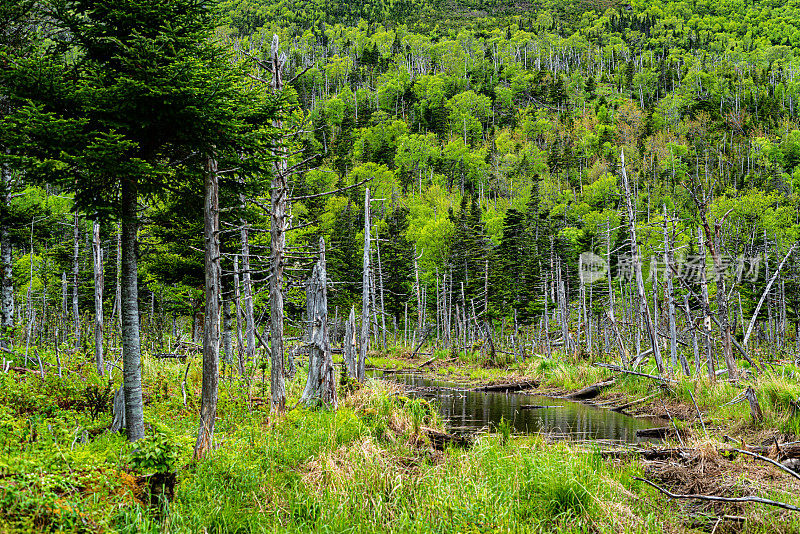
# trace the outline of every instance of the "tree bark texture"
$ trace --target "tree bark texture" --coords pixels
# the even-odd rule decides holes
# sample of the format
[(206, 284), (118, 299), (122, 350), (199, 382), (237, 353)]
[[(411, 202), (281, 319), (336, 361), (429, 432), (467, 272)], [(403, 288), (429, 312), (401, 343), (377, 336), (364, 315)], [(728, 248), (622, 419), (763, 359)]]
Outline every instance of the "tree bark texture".
[(219, 230), (219, 197), (217, 163), (213, 156), (208, 156), (205, 170), (204, 223), (205, 259), (205, 302), (202, 385), (200, 413), (200, 426), (193, 454), (196, 459), (205, 457), (212, 449), (218, 397), (219, 305), (221, 276)]
[(354, 305), (352, 305), (349, 316), (345, 324), (345, 334), (343, 346), (344, 361), (346, 368), (347, 376), (358, 381), (358, 367), (357, 344), (357, 330)]
[(124, 179), (121, 185), (122, 226), (121, 245), (122, 252), (121, 281), (121, 309), (122, 319), (123, 371), (126, 428), (129, 441), (135, 441), (144, 437), (144, 429), (141, 372), (141, 357), (137, 275), (138, 273), (137, 253), (138, 215), (137, 211), (138, 185), (134, 179)]
[[(270, 235), (271, 239), (271, 254), (269, 287), (270, 305), (271, 380), (271, 409), (280, 412), (284, 411), (286, 402), (285, 379), (284, 316), (283, 284), (285, 263), (284, 255), (288, 208), (287, 166), (285, 157), (277, 155), (271, 193)], [(279, 53), (279, 40), (277, 35), (273, 35), (271, 46), (271, 57), (272, 69), (271, 88), (274, 94), (280, 94), (283, 89), (282, 71), (286, 61), (286, 56)], [(280, 129), (283, 121), (275, 121), (274, 126)], [(289, 370), (294, 374), (294, 365), (293, 360)]]
[(309, 332), (309, 368), (307, 382), (300, 401), (311, 406), (318, 402), (336, 408), (337, 402), (335, 373), (329, 343), (327, 319), (327, 281), (324, 238), (320, 238), (320, 257), (313, 269), (311, 278), (306, 284), (307, 308), (307, 316)]

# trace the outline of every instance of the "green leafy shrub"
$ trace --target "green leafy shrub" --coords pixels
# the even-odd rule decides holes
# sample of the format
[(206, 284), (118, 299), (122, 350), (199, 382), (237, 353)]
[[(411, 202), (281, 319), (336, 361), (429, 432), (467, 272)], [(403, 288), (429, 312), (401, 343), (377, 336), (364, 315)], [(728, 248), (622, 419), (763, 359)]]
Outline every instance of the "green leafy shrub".
[(148, 472), (163, 473), (174, 471), (180, 454), (179, 448), (173, 439), (164, 432), (157, 431), (153, 434), (142, 439), (134, 443), (130, 454), (130, 463), (132, 468), (136, 471), (142, 473)]

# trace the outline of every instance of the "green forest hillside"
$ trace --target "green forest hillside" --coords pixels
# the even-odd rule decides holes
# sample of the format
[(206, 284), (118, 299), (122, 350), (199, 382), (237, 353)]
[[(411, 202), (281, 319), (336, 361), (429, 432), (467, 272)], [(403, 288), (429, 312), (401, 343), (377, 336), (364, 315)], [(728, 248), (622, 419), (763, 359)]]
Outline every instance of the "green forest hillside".
[[(800, 0), (587, 1), (421, 0), (0, 0), (0, 531), (133, 532), (791, 532), (800, 529), (800, 385)], [(613, 409), (630, 424), (615, 439), (595, 439), (587, 429)], [(467, 395), (481, 395), (472, 427), (448, 418), (448, 403), (466, 402)], [(560, 404), (577, 407), (575, 428), (563, 429)], [(523, 412), (545, 425), (522, 437)], [(518, 394), (542, 396), (544, 404), (521, 404)], [(445, 390), (443, 403), (423, 398)], [(428, 381), (419, 388), (397, 377)]]

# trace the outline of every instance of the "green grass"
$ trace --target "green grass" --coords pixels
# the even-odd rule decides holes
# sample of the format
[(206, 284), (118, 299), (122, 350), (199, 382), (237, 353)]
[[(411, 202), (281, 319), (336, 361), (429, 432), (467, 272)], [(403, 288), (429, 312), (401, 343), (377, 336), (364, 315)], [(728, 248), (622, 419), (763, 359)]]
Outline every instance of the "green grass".
[[(434, 409), (426, 401), (408, 398), (377, 381), (340, 400), (338, 411), (297, 408), (279, 417), (269, 413), (267, 406), (247, 403), (239, 381), (221, 380), (215, 437), (218, 447), (207, 459), (196, 463), (190, 459), (198, 423), (200, 371), (192, 364), (187, 381), (187, 406), (183, 404), (180, 385), (186, 365), (147, 360), (143, 364), (148, 442), (132, 448), (121, 435), (104, 432), (112, 419), (108, 409), (94, 410), (91, 401), (105, 386), (86, 365), (81, 372), (73, 369), (62, 378), (0, 373), (0, 531), (221, 532), (683, 532), (678, 516), (685, 509), (632, 478), (644, 474), (639, 462), (606, 460), (599, 453), (566, 443), (551, 444), (539, 438), (514, 436), (500, 425), (497, 434), (482, 434), (471, 449), (433, 450), (421, 429), (442, 426)], [(512, 369), (453, 366), (459, 374), (477, 380), (497, 380), (510, 373), (540, 378), (549, 388), (573, 389), (608, 377), (608, 372), (580, 360), (534, 358)], [(682, 380), (665, 395), (684, 402), (692, 391), (702, 410), (714, 419), (742, 420), (748, 407), (741, 405), (721, 406), (741, 390), (726, 383)], [(787, 415), (800, 390), (791, 374), (777, 372), (760, 377), (756, 386), (768, 425), (797, 425), (796, 415)], [(145, 505), (141, 475), (151, 473), (156, 465), (178, 471), (175, 497), (164, 510)], [(747, 532), (798, 528), (797, 519), (762, 509)], [(652, 381), (627, 376), (620, 379), (616, 390), (632, 396), (652, 392)], [(287, 386), (291, 406), (302, 390), (306, 377), (303, 368)], [(253, 379), (251, 395), (267, 397), (259, 375)]]

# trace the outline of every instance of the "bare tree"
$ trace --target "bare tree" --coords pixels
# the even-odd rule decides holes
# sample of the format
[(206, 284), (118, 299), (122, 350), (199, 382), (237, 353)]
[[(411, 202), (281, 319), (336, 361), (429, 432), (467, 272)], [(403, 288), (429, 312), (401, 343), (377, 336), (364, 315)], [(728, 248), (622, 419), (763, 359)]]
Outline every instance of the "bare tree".
[(72, 300), (73, 328), (75, 339), (75, 348), (76, 352), (81, 348), (81, 328), (79, 310), (79, 265), (80, 223), (78, 211), (75, 212), (74, 219), (73, 263), (73, 289)]
[(205, 258), (205, 307), (203, 353), (203, 369), (199, 432), (194, 451), (194, 458), (202, 458), (213, 448), (213, 435), (217, 409), (218, 389), (219, 315), (219, 305), (221, 273), (219, 231), (219, 196), (217, 163), (213, 156), (207, 156), (205, 168), (204, 223)]
[(365, 378), (365, 363), (369, 347), (370, 330), (372, 313), (371, 309), (370, 242), (371, 213), (370, 206), (370, 188), (365, 188), (365, 196), (364, 215), (365, 219), (364, 226), (363, 274), (362, 281), (362, 306), (361, 325), (360, 348), (358, 367), (358, 378), (359, 382), (363, 382)]
[(100, 237), (100, 225), (98, 221), (93, 222), (93, 239), (92, 243), (94, 272), (94, 289), (95, 317), (94, 326), (95, 348), (95, 361), (98, 374), (103, 375), (104, 371), (103, 346), (103, 286), (104, 282), (103, 273), (103, 252)]
[(643, 312), (647, 329), (651, 344), (654, 357), (659, 373), (663, 376), (664, 370), (657, 335), (656, 328), (652, 320), (649, 308), (647, 304), (637, 242), (635, 216), (633, 207), (631, 190), (625, 166), (624, 151), (620, 150), (621, 162), (621, 173), (626, 203), (630, 236), (631, 238), (632, 264), (634, 271), (636, 287), (640, 305)]
[(0, 169), (0, 187), (2, 187), (2, 211), (0, 211), (0, 347), (11, 350), (13, 342), (14, 309), (12, 249), (7, 218), (7, 211), (10, 205), (11, 173), (6, 164), (1, 164)]
[[(270, 200), (270, 223), (271, 253), (269, 291), (270, 298), (271, 356), (271, 406), (273, 410), (284, 411), (286, 402), (285, 381), (285, 359), (283, 338), (284, 330), (284, 310), (283, 289), (285, 261), (284, 257), (285, 241), (285, 234), (288, 227), (287, 220), (288, 207), (287, 166), (285, 158), (278, 156), (276, 160)], [(271, 46), (271, 68), (272, 72), (271, 87), (274, 94), (280, 94), (283, 90), (283, 70), (286, 60), (285, 54), (279, 54), (279, 43), (278, 36), (274, 34)], [(282, 128), (282, 121), (275, 121), (274, 126)]]
[(122, 206), (121, 267), (121, 320), (123, 358), (123, 383), (125, 424), (129, 441), (135, 441), (144, 437), (144, 421), (141, 376), (141, 355), (138, 296), (138, 263), (136, 253), (136, 248), (138, 229), (138, 185), (135, 180), (125, 178), (121, 183), (120, 205)]
[(312, 275), (306, 286), (307, 304), (307, 316), (309, 332), (309, 368), (307, 382), (300, 401), (307, 404), (314, 404), (318, 402), (336, 408), (337, 402), (335, 373), (330, 349), (327, 319), (327, 281), (324, 238), (320, 237), (319, 244), (319, 259), (313, 268)]
[(358, 368), (357, 343), (357, 330), (355, 312), (354, 306), (352, 305), (349, 316), (345, 323), (345, 334), (343, 346), (344, 363), (346, 368), (347, 376), (358, 381)]

